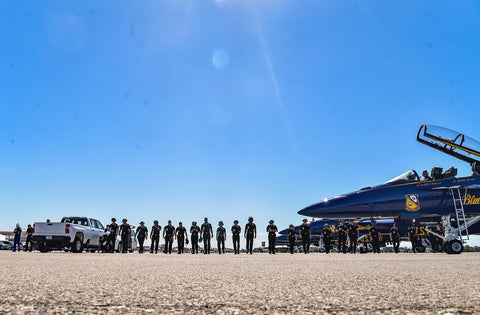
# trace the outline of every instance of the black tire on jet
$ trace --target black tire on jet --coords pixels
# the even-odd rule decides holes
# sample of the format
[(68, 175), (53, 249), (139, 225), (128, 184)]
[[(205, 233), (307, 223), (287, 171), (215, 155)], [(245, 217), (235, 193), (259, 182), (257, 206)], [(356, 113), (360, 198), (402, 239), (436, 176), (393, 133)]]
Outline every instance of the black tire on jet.
[(426, 247), (422, 246), (418, 246), (415, 248), (417, 252), (422, 253), (424, 253), (426, 251)]
[(462, 242), (458, 240), (452, 240), (447, 243), (447, 253), (450, 254), (458, 254), (462, 253), (464, 248)]
[(77, 236), (74, 240), (74, 242), (72, 244), (72, 252), (75, 253), (81, 253), (83, 250), (83, 246), (82, 239), (78, 237)]

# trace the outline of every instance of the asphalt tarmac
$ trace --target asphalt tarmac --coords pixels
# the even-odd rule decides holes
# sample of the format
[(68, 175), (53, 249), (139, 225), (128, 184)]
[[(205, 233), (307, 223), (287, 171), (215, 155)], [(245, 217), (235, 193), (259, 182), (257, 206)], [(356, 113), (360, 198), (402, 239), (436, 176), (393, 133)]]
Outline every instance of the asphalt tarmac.
[(338, 314), (361, 313), (365, 314), (380, 313), (480, 313), (480, 253), (464, 253), (460, 255), (432, 254), (346, 254), (287, 254), (221, 255), (134, 254), (50, 253), (16, 253), (0, 251), (0, 313), (32, 314), (37, 313), (97, 313), (206, 314), (295, 314), (334, 313)]

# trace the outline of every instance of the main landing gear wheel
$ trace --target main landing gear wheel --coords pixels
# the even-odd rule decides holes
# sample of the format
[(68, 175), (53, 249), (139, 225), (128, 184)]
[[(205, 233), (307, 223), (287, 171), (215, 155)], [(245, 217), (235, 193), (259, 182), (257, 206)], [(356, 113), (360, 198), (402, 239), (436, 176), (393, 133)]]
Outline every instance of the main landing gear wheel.
[(449, 254), (458, 254), (462, 253), (464, 248), (462, 242), (458, 240), (451, 240), (453, 241), (449, 241), (446, 245), (446, 252)]

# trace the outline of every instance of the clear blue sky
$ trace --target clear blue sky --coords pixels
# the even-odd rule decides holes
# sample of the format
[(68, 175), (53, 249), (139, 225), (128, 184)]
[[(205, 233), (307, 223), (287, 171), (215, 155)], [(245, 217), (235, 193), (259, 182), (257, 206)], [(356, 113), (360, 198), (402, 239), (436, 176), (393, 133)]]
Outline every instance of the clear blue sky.
[(65, 215), (90, 215), (106, 223), (111, 217), (128, 218), (131, 224), (158, 219), (163, 226), (170, 219), (188, 224), (208, 216), (211, 222), (240, 220), (242, 225), (251, 214), (262, 232), (271, 217), (281, 229), (302, 219), (296, 213), (300, 208), (330, 196), (383, 182), (411, 168), (420, 170), (438, 166), (461, 166), (461, 176), (470, 174), (467, 165), (415, 142), (417, 128), (424, 123), (444, 126), (480, 139), (478, 116), (480, 96), (480, 1), (340, 1), (308, 0), (299, 1), (247, 0), (160, 0), (156, 1), (5, 1), (0, 12), (0, 230), (11, 230), (17, 221), (24, 225), (49, 218), (56, 221)]

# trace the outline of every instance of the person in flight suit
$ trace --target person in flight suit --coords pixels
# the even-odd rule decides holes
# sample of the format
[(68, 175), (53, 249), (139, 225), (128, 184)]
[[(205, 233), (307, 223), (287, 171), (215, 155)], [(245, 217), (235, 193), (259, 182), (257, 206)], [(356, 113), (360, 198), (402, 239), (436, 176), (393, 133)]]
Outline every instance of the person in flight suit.
[(176, 229), (177, 249), (177, 254), (181, 254), (184, 253), (184, 246), (186, 240), (188, 243), (188, 237), (186, 229), (183, 225), (182, 222), (179, 222), (179, 226)]
[(213, 229), (211, 225), (208, 221), (208, 218), (204, 218), (204, 222), (201, 227), (201, 231), (204, 244), (204, 254), (210, 254), (211, 246), (211, 238), (213, 238)]
[(164, 253), (167, 254), (171, 254), (173, 242), (175, 234), (175, 228), (172, 224), (171, 220), (168, 220), (168, 224), (164, 227), (163, 233), (163, 237), (165, 241), (165, 246)]
[(359, 233), (358, 226), (354, 221), (355, 220), (350, 220), (350, 223), (347, 225), (348, 229), (348, 235), (350, 243), (349, 249), (349, 253), (350, 252), (354, 254), (356, 253), (357, 243)]
[(276, 225), (274, 225), (274, 220), (270, 220), (266, 230), (268, 234), (269, 250), (269, 254), (275, 254), (276, 232), (278, 232), (278, 229)]
[(416, 247), (418, 243), (419, 240), (419, 236), (416, 229), (415, 222), (412, 220), (411, 226), (408, 229), (408, 238), (411, 243), (413, 253), (416, 253)]
[(144, 242), (146, 238), (147, 236), (148, 238), (148, 229), (143, 221), (142, 221), (138, 224), (140, 224), (137, 228), (136, 230), (135, 237), (138, 240), (139, 244), (139, 253), (144, 253)]
[(311, 229), (307, 219), (303, 219), (303, 223), (304, 224), (300, 225), (300, 230), (302, 241), (304, 254), (308, 254), (309, 253), (310, 243), (310, 239)]
[(115, 218), (113, 218), (111, 219), (111, 223), (109, 226), (109, 230), (108, 245), (108, 249), (112, 254), (115, 250), (115, 246), (116, 240), (118, 233), (119, 227), (117, 223)]
[(293, 254), (294, 254), (294, 245), (297, 240), (297, 232), (295, 229), (293, 224), (291, 224), (289, 225), (288, 234), (288, 238), (290, 253)]
[(120, 230), (122, 245), (122, 253), (126, 253), (128, 252), (129, 240), (130, 236), (131, 238), (131, 228), (129, 224), (127, 223), (127, 219), (123, 218), (125, 219), (122, 219), (122, 223), (120, 226)]
[(219, 224), (218, 222), (219, 227), (217, 229), (216, 234), (218, 253), (221, 254), (225, 254), (225, 244), (226, 234), (226, 230), (223, 226), (223, 221), (219, 221)]
[(150, 235), (151, 240), (150, 253), (153, 253), (155, 249), (155, 254), (159, 253), (158, 252), (159, 243), (161, 227), (158, 223), (158, 220), (154, 220), (154, 224), (152, 227)]
[(331, 239), (332, 232), (328, 224), (325, 224), (323, 229), (321, 231), (322, 238), (324, 246), (325, 251), (326, 255), (330, 253)]
[(22, 230), (19, 224), (18, 222), (14, 230), (14, 243), (12, 249), (13, 252), (15, 252), (17, 247), (18, 247), (18, 251), (20, 252), (20, 242)]
[(380, 253), (379, 240), (379, 231), (376, 226), (377, 225), (373, 223), (369, 231), (370, 238), (373, 249), (373, 253)]
[(257, 233), (256, 226), (253, 222), (253, 217), (250, 216), (248, 219), (248, 222), (245, 227), (244, 236), (246, 239), (246, 246), (247, 254), (253, 254), (253, 243), (255, 238), (257, 237)]
[(343, 253), (346, 254), (347, 246), (346, 246), (348, 231), (348, 227), (345, 225), (343, 220), (341, 220), (339, 225), (338, 228), (338, 238), (339, 242), (338, 247), (338, 251)]
[(395, 223), (394, 224), (393, 226), (390, 230), (390, 236), (393, 246), (395, 254), (399, 252), (399, 248), (400, 240), (399, 238), (400, 236), (398, 228)]
[(233, 243), (234, 250), (234, 254), (239, 254), (240, 252), (240, 238), (241, 228), (238, 223), (240, 222), (238, 220), (234, 220), (233, 225), (231, 228)]
[(198, 226), (196, 221), (193, 221), (190, 229), (192, 246), (192, 254), (198, 254), (198, 243), (199, 239), (200, 227)]
[(30, 253), (33, 249), (33, 239), (32, 241), (34, 229), (33, 228), (29, 223), (26, 231), (27, 235), (25, 248), (24, 249), (25, 252), (29, 250), (28, 249), (29, 243), (30, 245)]
[[(437, 237), (434, 235), (430, 233), (428, 233), (428, 238), (430, 242), (433, 254), (434, 253), (436, 253), (438, 249), (437, 241)], [(430, 226), (428, 226), (428, 229), (435, 233), (437, 233), (435, 224)]]

